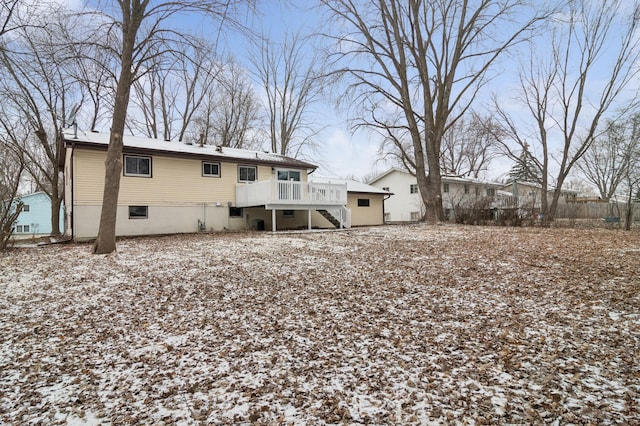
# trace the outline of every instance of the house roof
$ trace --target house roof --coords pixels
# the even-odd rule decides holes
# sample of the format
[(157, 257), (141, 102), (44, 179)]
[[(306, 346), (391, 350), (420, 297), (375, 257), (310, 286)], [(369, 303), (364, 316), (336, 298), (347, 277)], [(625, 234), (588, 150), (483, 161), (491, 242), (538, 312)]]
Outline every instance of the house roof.
[[(179, 156), (196, 157), (222, 161), (256, 163), (315, 170), (317, 166), (308, 162), (274, 153), (208, 145), (191, 144), (177, 141), (166, 141), (151, 138), (125, 135), (123, 139), (125, 152), (132, 151), (151, 154), (156, 153), (172, 156)], [(71, 128), (64, 131), (64, 140), (67, 145), (76, 145), (104, 149), (108, 146), (110, 135), (106, 133), (87, 132), (80, 130), (74, 132)]]
[(49, 198), (49, 196), (43, 191), (36, 191), (38, 192), (33, 192), (28, 194), (20, 195), (19, 195), (15, 198), (19, 198), (22, 200), (29, 199), (37, 197), (43, 197)]
[[(466, 177), (454, 176), (446, 175), (442, 175), (441, 178), (442, 182), (447, 183), (453, 183), (455, 182), (465, 184), (474, 184), (494, 187), (499, 188), (503, 186), (502, 184), (495, 182), (485, 181), (478, 179)], [(412, 175), (406, 170), (394, 167), (384, 172), (370, 180), (369, 183), (374, 183), (394, 172), (401, 173), (408, 175)]]
[[(519, 187), (527, 187), (542, 190), (542, 185), (538, 183), (526, 181), (522, 181), (518, 180), (519, 181), (515, 181)], [(579, 191), (571, 189), (563, 189), (560, 191), (567, 193), (574, 193), (578, 195)], [(514, 181), (509, 181), (511, 182), (501, 185), (505, 189), (513, 187)], [(547, 190), (549, 192), (554, 191), (556, 187), (549, 186)]]
[(389, 169), (382, 173), (370, 179), (368, 183), (370, 184), (374, 183), (392, 173), (395, 172), (401, 173), (409, 175), (411, 174), (407, 171), (399, 168), (394, 168)]
[(310, 180), (314, 182), (321, 183), (343, 184), (347, 184), (347, 191), (357, 193), (370, 193), (377, 194), (392, 195), (392, 193), (373, 186), (368, 184), (352, 180), (344, 179), (325, 178), (319, 177), (312, 177)]

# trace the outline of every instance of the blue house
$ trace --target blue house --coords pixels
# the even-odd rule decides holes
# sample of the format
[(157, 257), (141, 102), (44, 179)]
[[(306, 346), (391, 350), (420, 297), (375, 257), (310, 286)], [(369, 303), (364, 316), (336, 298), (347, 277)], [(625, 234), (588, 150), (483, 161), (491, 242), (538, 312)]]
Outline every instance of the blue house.
[[(15, 223), (13, 232), (15, 236), (26, 235), (48, 235), (52, 233), (51, 218), (51, 201), (47, 194), (43, 192), (37, 192), (19, 197), (23, 204), (22, 210)], [(61, 206), (59, 218), (60, 230), (64, 231), (64, 208)]]

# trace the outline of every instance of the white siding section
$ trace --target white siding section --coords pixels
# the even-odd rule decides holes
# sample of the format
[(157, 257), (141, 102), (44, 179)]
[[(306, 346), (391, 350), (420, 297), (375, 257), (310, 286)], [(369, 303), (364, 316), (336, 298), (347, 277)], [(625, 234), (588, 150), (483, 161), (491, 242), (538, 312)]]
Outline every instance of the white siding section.
[(394, 170), (389, 173), (385, 174), (381, 178), (370, 183), (370, 185), (380, 188), (387, 188), (393, 195), (384, 202), (384, 211), (387, 215), (387, 222), (405, 222), (414, 221), (417, 219), (412, 219), (412, 213), (416, 213), (419, 218), (424, 214), (424, 209), (421, 198), (419, 193), (410, 193), (411, 185), (416, 185), (416, 178), (408, 173), (397, 170)]

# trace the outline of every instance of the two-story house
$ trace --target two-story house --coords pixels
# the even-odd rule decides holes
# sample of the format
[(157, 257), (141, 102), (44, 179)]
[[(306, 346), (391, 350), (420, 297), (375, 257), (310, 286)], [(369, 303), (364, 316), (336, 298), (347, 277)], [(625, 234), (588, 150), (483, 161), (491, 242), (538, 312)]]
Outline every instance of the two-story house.
[[(331, 222), (342, 228), (351, 226), (351, 212), (348, 206), (348, 188), (346, 182), (309, 181), (308, 176), (318, 167), (310, 163), (272, 153), (137, 137), (124, 136), (123, 165), (117, 209), (116, 236), (182, 233), (205, 231), (255, 229), (281, 229), (312, 228), (313, 216), (331, 217)], [(104, 168), (109, 138), (108, 134), (69, 130), (64, 136), (66, 150), (65, 161), (65, 195), (67, 232), (77, 240), (95, 239), (98, 231), (104, 186)]]
[[(543, 191), (542, 185), (533, 182), (521, 181), (513, 181), (502, 186), (502, 190), (511, 192), (517, 201), (517, 206), (521, 211), (530, 212), (537, 214), (540, 212), (543, 195), (547, 197), (548, 202), (551, 202), (554, 192), (554, 188)], [(564, 204), (574, 202), (577, 200), (578, 191), (567, 189), (563, 189), (560, 195), (559, 204)]]
[[(19, 197), (23, 205), (16, 221), (13, 226), (13, 233), (14, 237), (27, 236), (35, 236), (50, 235), (52, 231), (51, 213), (51, 201), (48, 195), (44, 192), (37, 192), (25, 195)], [(59, 229), (62, 233), (64, 229), (64, 213), (63, 215), (64, 206), (61, 206), (59, 218)]]
[[(424, 207), (415, 176), (404, 170), (397, 168), (392, 168), (372, 179), (369, 184), (394, 194), (385, 201), (385, 223), (419, 221), (424, 215)], [(483, 208), (502, 208), (508, 200), (510, 194), (500, 191), (501, 185), (493, 182), (487, 182), (476, 179), (453, 176), (442, 176), (442, 186), (441, 190), (444, 210), (447, 217), (454, 217), (457, 210), (475, 208), (479, 206)]]

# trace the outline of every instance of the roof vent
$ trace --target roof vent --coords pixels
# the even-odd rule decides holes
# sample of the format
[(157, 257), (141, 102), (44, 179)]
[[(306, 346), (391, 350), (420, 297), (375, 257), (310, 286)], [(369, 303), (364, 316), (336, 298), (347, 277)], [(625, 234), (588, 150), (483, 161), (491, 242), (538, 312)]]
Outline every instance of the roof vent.
[(220, 145), (219, 145), (217, 146), (216, 147), (216, 151), (222, 153), (222, 148), (224, 148)]

